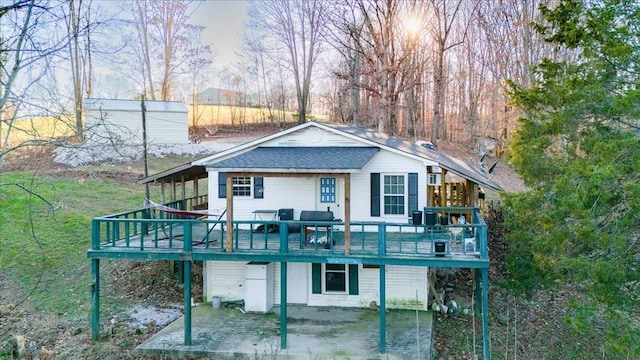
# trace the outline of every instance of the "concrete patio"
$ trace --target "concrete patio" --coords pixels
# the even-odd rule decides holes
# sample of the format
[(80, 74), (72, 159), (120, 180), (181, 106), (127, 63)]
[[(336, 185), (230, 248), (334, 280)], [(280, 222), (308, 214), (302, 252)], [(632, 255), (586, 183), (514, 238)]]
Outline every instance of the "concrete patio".
[(245, 313), (238, 308), (230, 307), (213, 308), (208, 302), (192, 309), (192, 346), (184, 346), (184, 319), (180, 318), (150, 338), (136, 349), (138, 353), (170, 356), (175, 358), (194, 357), (208, 357), (214, 359), (418, 359), (431, 359), (432, 312), (409, 310), (386, 310), (386, 353), (379, 353), (379, 310), (357, 308), (311, 307), (300, 305), (287, 305), (287, 349), (280, 349), (280, 309), (276, 305), (269, 314), (257, 314)]

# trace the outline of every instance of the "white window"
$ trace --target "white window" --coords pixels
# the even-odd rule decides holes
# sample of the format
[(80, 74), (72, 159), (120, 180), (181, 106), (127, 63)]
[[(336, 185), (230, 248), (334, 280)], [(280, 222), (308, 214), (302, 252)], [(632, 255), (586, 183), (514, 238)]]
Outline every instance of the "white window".
[(427, 184), (429, 185), (440, 186), (441, 184), (441, 173), (428, 173), (428, 180)]
[(383, 192), (383, 207), (385, 215), (404, 215), (405, 213), (407, 196), (406, 191), (407, 187), (405, 182), (407, 178), (403, 175), (384, 175)]
[(347, 266), (344, 264), (323, 264), (323, 293), (347, 293), (348, 288), (348, 281)]
[(252, 189), (251, 177), (233, 177), (233, 195), (243, 197), (251, 197), (251, 187)]

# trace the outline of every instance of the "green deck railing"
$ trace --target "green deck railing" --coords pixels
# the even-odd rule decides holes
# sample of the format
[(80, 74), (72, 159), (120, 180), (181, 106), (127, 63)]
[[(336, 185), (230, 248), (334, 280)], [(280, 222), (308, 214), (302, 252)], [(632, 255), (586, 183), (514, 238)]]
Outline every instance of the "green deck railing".
[[(425, 221), (419, 224), (409, 223), (351, 222), (350, 227), (350, 245), (347, 253), (355, 255), (398, 256), (471, 256), (482, 259), (488, 259), (486, 225), (477, 208), (452, 207), (424, 207)], [(140, 209), (92, 219), (92, 250), (129, 250), (190, 251), (196, 249), (222, 251), (227, 250), (227, 225), (225, 220), (184, 218), (177, 214), (149, 209)], [(345, 254), (345, 222), (235, 220), (232, 227), (233, 237), (232, 251), (285, 253), (306, 251), (333, 254)], [(163, 205), (180, 210), (184, 203), (177, 201)], [(456, 223), (451, 220), (461, 216), (465, 216), (465, 223)], [(292, 233), (287, 230), (291, 227), (310, 230)], [(437, 215), (437, 221), (433, 224), (433, 217)]]

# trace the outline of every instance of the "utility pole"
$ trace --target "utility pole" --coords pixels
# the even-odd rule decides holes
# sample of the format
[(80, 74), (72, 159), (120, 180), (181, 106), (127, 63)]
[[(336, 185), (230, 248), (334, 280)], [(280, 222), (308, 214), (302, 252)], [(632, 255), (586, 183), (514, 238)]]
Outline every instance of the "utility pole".
[[(144, 178), (148, 177), (148, 159), (147, 146), (146, 123), (146, 113), (145, 98), (144, 93), (141, 98), (142, 123), (143, 148), (144, 168)], [(146, 199), (150, 199), (150, 193), (149, 184), (148, 181), (145, 185), (145, 193)]]

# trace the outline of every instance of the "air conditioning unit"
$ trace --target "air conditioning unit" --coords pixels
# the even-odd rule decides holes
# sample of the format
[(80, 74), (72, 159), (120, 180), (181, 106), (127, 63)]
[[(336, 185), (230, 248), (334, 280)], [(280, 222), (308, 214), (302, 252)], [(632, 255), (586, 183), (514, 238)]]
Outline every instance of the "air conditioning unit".
[(427, 185), (432, 186), (440, 186), (441, 184), (441, 178), (442, 174), (440, 173), (428, 173), (427, 180)]

